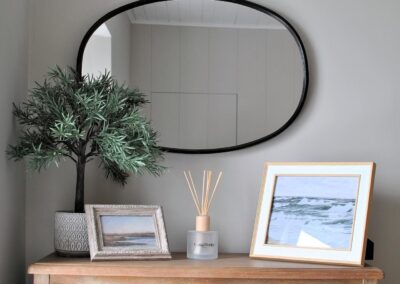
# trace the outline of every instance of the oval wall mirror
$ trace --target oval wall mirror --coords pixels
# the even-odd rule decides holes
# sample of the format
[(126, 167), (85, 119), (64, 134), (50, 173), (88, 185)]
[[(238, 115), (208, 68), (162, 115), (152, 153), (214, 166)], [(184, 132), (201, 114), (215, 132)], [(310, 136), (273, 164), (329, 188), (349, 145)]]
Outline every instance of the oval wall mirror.
[(305, 101), (308, 84), (308, 68), (306, 54), (301, 39), (287, 20), (267, 8), (247, 1), (237, 0), (185, 0), (151, 1), (147, 0), (134, 2), (110, 12), (96, 22), (86, 34), (81, 44), (77, 62), (77, 69), (80, 74), (98, 74), (108, 69), (118, 82), (138, 89), (146, 95), (149, 103), (143, 111), (159, 134), (159, 144), (167, 151), (185, 153), (209, 153), (229, 151), (251, 146), (272, 138), (284, 131), (297, 117)]

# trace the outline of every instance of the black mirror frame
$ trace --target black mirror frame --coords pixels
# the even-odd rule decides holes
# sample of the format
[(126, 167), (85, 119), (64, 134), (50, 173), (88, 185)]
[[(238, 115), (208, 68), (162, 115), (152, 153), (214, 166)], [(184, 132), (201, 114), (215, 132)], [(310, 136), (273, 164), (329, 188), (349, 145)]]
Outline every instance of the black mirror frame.
[[(297, 32), (287, 20), (275, 12), (261, 5), (245, 0), (219, 0), (217, 1), (229, 2), (245, 6), (259, 11), (272, 17), (285, 26), (294, 38), (299, 49), (303, 65), (304, 76), (301, 97), (298, 105), (295, 111), (286, 123), (274, 132), (253, 141), (233, 146), (210, 149), (187, 149), (175, 148), (161, 147), (162, 151), (169, 152), (191, 154), (206, 154), (233, 151), (249, 147), (269, 140), (280, 134), (290, 126), (298, 116), (304, 105), (307, 95), (309, 80), (309, 70), (306, 52), (302, 41)], [(82, 61), (85, 48), (90, 38), (99, 26), (111, 18), (121, 13), (134, 8), (145, 5), (158, 2), (171, 1), (169, 0), (140, 0), (122, 6), (106, 14), (93, 24), (85, 35), (80, 45), (78, 53), (76, 68), (79, 78), (82, 78)]]

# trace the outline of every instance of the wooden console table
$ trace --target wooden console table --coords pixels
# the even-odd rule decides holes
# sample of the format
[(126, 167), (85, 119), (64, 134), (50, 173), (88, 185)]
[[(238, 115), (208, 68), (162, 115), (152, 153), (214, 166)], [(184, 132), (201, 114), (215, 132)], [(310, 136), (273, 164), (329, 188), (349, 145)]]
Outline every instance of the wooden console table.
[(319, 284), (323, 283), (334, 284), (344, 283), (349, 284), (376, 284), (383, 276), (383, 271), (374, 267), (352, 267), (334, 266), (258, 260), (251, 259), (245, 254), (222, 254), (219, 259), (210, 261), (187, 260), (184, 254), (173, 254), (173, 260), (147, 261), (104, 261), (92, 262), (85, 258), (64, 258), (51, 255), (29, 266), (28, 273), (34, 275), (34, 284), (87, 284), (102, 283), (116, 284), (139, 283), (165, 283), (169, 284), (176, 283), (182, 284), (187, 283), (194, 284), (201, 283), (236, 284), (240, 283), (253, 284)]

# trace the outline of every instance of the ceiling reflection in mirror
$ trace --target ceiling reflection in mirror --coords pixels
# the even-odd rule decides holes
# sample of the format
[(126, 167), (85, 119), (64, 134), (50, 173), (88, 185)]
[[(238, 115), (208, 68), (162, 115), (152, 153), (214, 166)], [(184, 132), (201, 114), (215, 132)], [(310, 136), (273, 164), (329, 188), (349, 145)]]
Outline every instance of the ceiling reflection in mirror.
[(298, 107), (304, 93), (305, 71), (303, 55), (298, 43), (291, 32), (279, 21), (270, 15), (242, 5), (228, 2), (209, 0), (174, 0), (143, 5), (123, 12), (109, 19), (97, 28), (88, 41), (83, 54), (82, 65), (82, 74), (90, 74), (97, 75), (107, 69), (117, 81), (133, 88), (137, 88), (147, 96), (149, 103), (143, 110), (143, 114), (149, 118), (154, 129), (159, 132), (159, 145), (167, 148), (188, 149), (210, 149), (232, 147), (261, 139), (281, 129), (290, 119)]

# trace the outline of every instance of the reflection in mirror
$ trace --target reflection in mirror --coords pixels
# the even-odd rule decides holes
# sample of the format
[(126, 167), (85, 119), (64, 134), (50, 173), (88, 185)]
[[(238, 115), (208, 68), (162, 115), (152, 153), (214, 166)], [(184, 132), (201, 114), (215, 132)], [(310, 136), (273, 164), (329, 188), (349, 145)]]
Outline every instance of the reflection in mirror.
[(109, 70), (118, 81), (145, 93), (150, 103), (143, 111), (160, 135), (160, 145), (164, 147), (184, 149), (210, 149), (236, 146), (262, 138), (280, 129), (294, 114), (303, 96), (305, 77), (304, 59), (298, 43), (289, 30), (279, 21), (265, 13), (238, 4), (212, 0), (174, 0), (153, 3), (131, 9), (117, 15), (108, 20), (93, 33), (84, 50), (82, 64), (82, 74), (95, 74)]
[(110, 32), (106, 24), (102, 24), (93, 34), (87, 44), (84, 59), (83, 57), (82, 72), (84, 74), (98, 74), (99, 70), (111, 72), (111, 43), (112, 37)]

